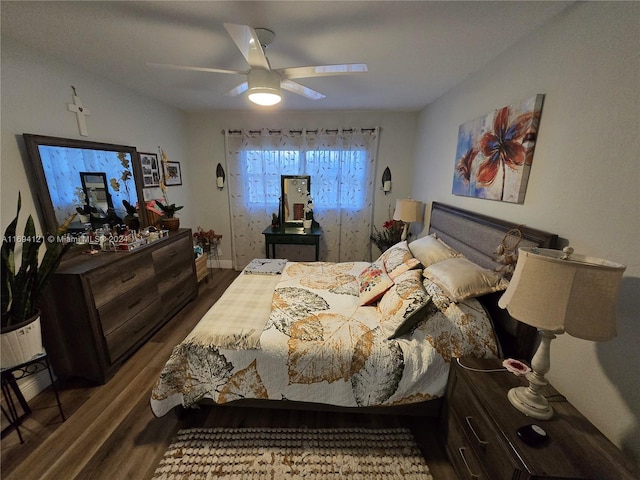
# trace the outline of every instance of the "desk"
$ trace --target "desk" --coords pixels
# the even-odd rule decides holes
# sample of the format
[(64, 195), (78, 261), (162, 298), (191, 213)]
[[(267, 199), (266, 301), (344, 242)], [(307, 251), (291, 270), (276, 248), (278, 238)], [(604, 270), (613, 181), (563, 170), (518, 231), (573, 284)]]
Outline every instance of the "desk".
[[(265, 237), (266, 258), (272, 258), (276, 258), (275, 249), (276, 244), (315, 245), (315, 260), (319, 261), (319, 242), (323, 232), (321, 227), (316, 224), (310, 229), (304, 229), (301, 227), (292, 227), (276, 228), (268, 227), (262, 232)], [(269, 246), (271, 246), (272, 257), (269, 256)]]
[[(49, 362), (46, 353), (43, 353), (28, 361), (18, 365), (0, 370), (2, 391), (7, 407), (8, 411), (6, 411), (3, 406), (2, 411), (8, 419), (11, 424), (2, 431), (2, 436), (15, 427), (21, 444), (24, 442), (19, 428), (23, 418), (32, 413), (17, 384), (17, 380), (24, 378), (44, 370), (48, 371), (62, 420), (65, 421), (65, 417), (62, 408), (57, 389), (52, 374)], [(19, 415), (12, 397), (11, 390), (13, 390), (17, 400), (22, 408), (23, 414)]]

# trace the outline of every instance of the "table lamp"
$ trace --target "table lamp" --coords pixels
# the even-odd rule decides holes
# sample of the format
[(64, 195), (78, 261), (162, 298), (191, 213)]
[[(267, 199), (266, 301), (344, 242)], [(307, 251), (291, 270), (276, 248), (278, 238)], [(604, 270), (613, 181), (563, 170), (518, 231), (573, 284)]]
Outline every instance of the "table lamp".
[(559, 334), (566, 332), (575, 337), (595, 341), (609, 340), (616, 335), (615, 308), (618, 288), (626, 266), (605, 260), (574, 254), (572, 247), (567, 247), (562, 251), (537, 248), (520, 248), (517, 262), (511, 283), (497, 304), (502, 308), (506, 308), (511, 316), (524, 323), (537, 328), (541, 337), (540, 343), (531, 363), (532, 370), (527, 376), (530, 386), (512, 388), (508, 394), (509, 401), (520, 411), (533, 418), (546, 420), (553, 416), (553, 409), (540, 391), (548, 383), (544, 376), (550, 370), (550, 342)]
[(397, 199), (393, 220), (404, 222), (403, 231), (401, 237), (402, 241), (406, 240), (409, 226), (411, 222), (417, 221), (422, 219), (421, 212), (422, 203), (412, 199)]

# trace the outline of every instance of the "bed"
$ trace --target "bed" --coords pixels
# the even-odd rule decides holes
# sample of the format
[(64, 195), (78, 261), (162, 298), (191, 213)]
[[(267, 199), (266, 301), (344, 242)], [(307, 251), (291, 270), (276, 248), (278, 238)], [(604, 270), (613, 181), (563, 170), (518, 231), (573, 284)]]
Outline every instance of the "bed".
[(399, 242), (373, 262), (286, 262), (273, 274), (246, 267), (182, 343), (174, 348), (155, 385), (150, 400), (154, 414), (161, 417), (176, 407), (191, 407), (206, 403), (235, 405), (402, 414), (438, 415), (451, 361), (460, 356), (494, 357), (505, 356), (530, 360), (536, 331), (510, 318), (503, 310), (497, 308), (497, 299), (509, 283), (503, 274), (506, 262), (497, 261), (496, 247), (503, 244), (509, 252), (519, 246), (555, 247), (558, 236), (433, 202), (428, 234), (411, 242)]

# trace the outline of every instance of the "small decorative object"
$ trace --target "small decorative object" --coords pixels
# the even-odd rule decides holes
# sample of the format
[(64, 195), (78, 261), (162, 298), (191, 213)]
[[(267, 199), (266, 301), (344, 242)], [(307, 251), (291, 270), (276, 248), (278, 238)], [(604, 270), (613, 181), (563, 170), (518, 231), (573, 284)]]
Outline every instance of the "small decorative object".
[[(117, 156), (123, 168), (121, 175), (118, 179), (114, 178), (110, 178), (110, 184), (112, 188), (115, 192), (120, 192), (121, 185), (120, 181), (124, 187), (127, 196), (127, 200), (131, 198), (131, 193), (129, 183), (129, 181), (133, 179), (133, 176), (131, 170), (131, 165), (128, 157), (126, 153), (122, 152), (118, 152)], [(134, 188), (135, 191), (135, 185)]]
[(422, 203), (412, 199), (398, 199), (396, 202), (396, 206), (393, 217), (393, 220), (400, 221), (403, 223), (403, 229), (400, 240), (406, 240), (408, 235), (408, 230), (410, 223), (418, 221), (422, 219), (421, 212)]
[(503, 107), (484, 117), (460, 125), (459, 130), (452, 194), (523, 204), (539, 126), (544, 95), (539, 94), (517, 104)]
[[(16, 236), (17, 225), (21, 206), (21, 196), (19, 192), (16, 216), (5, 230), (1, 251), (1, 299), (2, 303), (1, 322), (1, 355), (0, 366), (5, 369), (29, 360), (43, 351), (40, 329), (40, 314), (37, 306), (53, 274), (57, 268), (63, 256), (71, 246), (72, 242), (63, 242), (63, 236), (76, 215), (71, 215), (53, 235), (40, 236), (36, 235), (34, 221), (31, 215), (27, 218), (23, 236)], [(21, 267), (16, 271), (14, 251), (18, 241), (22, 241)], [(46, 250), (39, 264), (39, 250), (44, 243)], [(28, 334), (35, 335), (33, 339)]]
[(223, 189), (226, 176), (223, 168), (221, 164), (219, 163), (218, 162), (216, 169), (216, 183), (217, 187), (221, 190)]
[(390, 170), (388, 166), (387, 166), (384, 171), (382, 177), (382, 187), (381, 187), (385, 194), (386, 196), (391, 190), (391, 181), (392, 179)]
[(401, 241), (401, 237), (403, 229), (403, 223), (400, 221), (388, 220), (383, 223), (382, 229), (380, 232), (374, 225), (374, 233), (370, 236), (371, 240), (378, 248), (382, 252), (386, 251), (387, 249)]
[(509, 391), (508, 398), (513, 406), (527, 415), (539, 419), (550, 419), (553, 415), (553, 409), (540, 390), (548, 383), (544, 376), (550, 369), (550, 347), (552, 339), (565, 332), (575, 337), (595, 341), (609, 340), (616, 335), (615, 314), (618, 289), (625, 269), (624, 265), (596, 258), (573, 254), (573, 249), (567, 246), (563, 251), (527, 247), (519, 249), (519, 255), (512, 280), (498, 303), (501, 308), (506, 309), (513, 318), (538, 329), (541, 339), (540, 344), (531, 362), (532, 371), (526, 375), (529, 382), (529, 387), (516, 387)]
[(159, 186), (160, 178), (160, 166), (157, 154), (153, 153), (145, 153), (139, 152), (138, 154), (140, 163), (142, 168), (143, 180), (143, 187), (146, 188)]
[(500, 255), (494, 260), (502, 265), (496, 268), (496, 271), (503, 274), (507, 278), (511, 278), (517, 262), (518, 253), (517, 252), (518, 246), (522, 239), (522, 233), (520, 229), (521, 225), (508, 231), (505, 235), (494, 253)]
[(180, 163), (172, 161), (163, 162), (164, 170), (164, 181), (166, 186), (173, 186), (182, 185), (182, 181)]
[(67, 104), (68, 110), (76, 114), (79, 131), (80, 135), (84, 136), (88, 136), (88, 133), (85, 116), (90, 116), (90, 112), (87, 108), (83, 106), (79, 96), (77, 94), (75, 86), (71, 86), (73, 93), (73, 103)]
[(279, 228), (280, 226), (280, 221), (279, 216), (275, 213), (272, 214), (272, 218), (271, 227), (274, 228)]
[(504, 360), (502, 364), (505, 369), (517, 376), (525, 375), (532, 370), (525, 364), (517, 360), (509, 358), (509, 359)]

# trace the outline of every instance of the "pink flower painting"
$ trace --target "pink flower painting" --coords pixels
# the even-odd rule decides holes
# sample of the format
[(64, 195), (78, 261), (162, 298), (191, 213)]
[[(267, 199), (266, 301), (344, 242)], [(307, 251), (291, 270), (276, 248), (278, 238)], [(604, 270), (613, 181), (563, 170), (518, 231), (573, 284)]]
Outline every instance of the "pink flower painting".
[(544, 95), (539, 94), (517, 104), (503, 107), (484, 117), (462, 124), (459, 129), (452, 194), (475, 197), (514, 203), (523, 203), (526, 191), (540, 119)]

